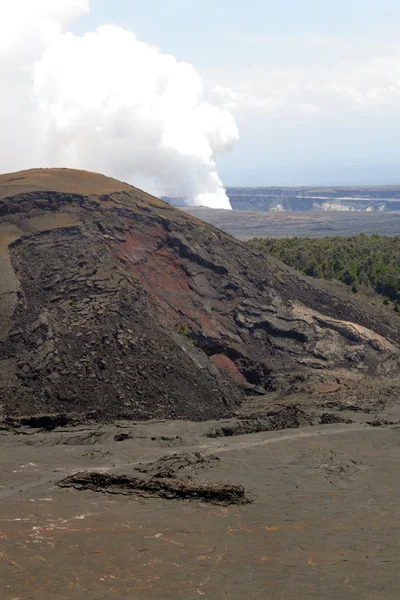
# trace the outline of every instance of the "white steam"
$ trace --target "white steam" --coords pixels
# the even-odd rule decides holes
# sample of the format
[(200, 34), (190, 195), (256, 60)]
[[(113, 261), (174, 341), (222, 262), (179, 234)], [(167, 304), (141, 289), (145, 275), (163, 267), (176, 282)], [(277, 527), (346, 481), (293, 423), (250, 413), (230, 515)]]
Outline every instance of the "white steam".
[(37, 166), (62, 166), (98, 171), (134, 183), (136, 175), (142, 175), (157, 182), (159, 188), (179, 190), (191, 204), (230, 209), (230, 204), (216, 170), (214, 154), (228, 150), (239, 137), (234, 118), (229, 111), (205, 101), (203, 81), (193, 67), (161, 52), (156, 48), (140, 41), (131, 32), (109, 25), (79, 37), (67, 31), (68, 25), (89, 10), (89, 0), (0, 0), (0, 77), (2, 92), (0, 99), (0, 121), (2, 137), (0, 148), (0, 170), (4, 172)]

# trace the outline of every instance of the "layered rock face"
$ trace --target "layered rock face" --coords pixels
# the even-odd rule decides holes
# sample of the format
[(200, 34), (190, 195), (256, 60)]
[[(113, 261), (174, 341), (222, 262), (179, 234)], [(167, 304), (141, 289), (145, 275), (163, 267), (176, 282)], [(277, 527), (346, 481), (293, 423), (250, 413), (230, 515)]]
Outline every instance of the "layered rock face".
[[(277, 212), (339, 211), (400, 211), (400, 186), (386, 186), (320, 187), (312, 186), (308, 187), (237, 187), (227, 188), (227, 193), (233, 210)], [(185, 206), (186, 201), (184, 197), (165, 198), (174, 206)]]
[(167, 418), (212, 419), (232, 414), (245, 395), (268, 394), (272, 397), (298, 395), (320, 397), (329, 393), (337, 394), (341, 402), (352, 402), (371, 389), (370, 398), (379, 403), (398, 396), (395, 380), (398, 369), (400, 336), (397, 317), (354, 298), (340, 287), (302, 277), (278, 261), (253, 252), (247, 246), (216, 229), (127, 184), (92, 173), (62, 169), (28, 171), (0, 176), (0, 411), (3, 418), (43, 414), (63, 414), (96, 420)]

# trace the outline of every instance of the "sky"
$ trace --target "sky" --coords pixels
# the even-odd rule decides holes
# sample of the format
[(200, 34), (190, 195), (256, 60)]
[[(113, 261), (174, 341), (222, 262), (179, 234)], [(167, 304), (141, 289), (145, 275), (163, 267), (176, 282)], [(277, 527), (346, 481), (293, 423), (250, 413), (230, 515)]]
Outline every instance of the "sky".
[(112, 23), (134, 32), (139, 39), (159, 47), (161, 51), (193, 65), (204, 81), (206, 95), (213, 103), (226, 108), (234, 115), (241, 137), (229, 151), (216, 154), (218, 173), (225, 185), (247, 186), (256, 185), (328, 185), (400, 183), (400, 151), (397, 146), (400, 133), (400, 39), (398, 28), (400, 21), (400, 2), (393, 0), (360, 0), (325, 2), (314, 0), (246, 0), (204, 0), (200, 3), (196, 0), (90, 0), (90, 13), (73, 26), (72, 31), (80, 35), (103, 24)]

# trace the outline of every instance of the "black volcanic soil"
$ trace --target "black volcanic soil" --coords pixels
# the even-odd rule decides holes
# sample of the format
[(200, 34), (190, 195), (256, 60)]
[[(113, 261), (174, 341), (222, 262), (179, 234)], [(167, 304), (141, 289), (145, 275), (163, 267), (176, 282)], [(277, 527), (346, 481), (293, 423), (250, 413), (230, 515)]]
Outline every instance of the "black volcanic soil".
[(277, 261), (256, 253), (224, 233), (124, 183), (87, 172), (58, 169), (30, 171), (0, 176), (0, 418), (63, 419), (84, 422), (129, 418), (139, 419), (164, 418), (214, 419), (234, 414), (244, 397), (270, 393), (273, 400), (290, 396), (322, 406), (329, 394), (330, 401), (350, 405), (360, 403), (377, 406), (398, 397), (399, 318), (351, 297), (339, 287), (303, 277)]

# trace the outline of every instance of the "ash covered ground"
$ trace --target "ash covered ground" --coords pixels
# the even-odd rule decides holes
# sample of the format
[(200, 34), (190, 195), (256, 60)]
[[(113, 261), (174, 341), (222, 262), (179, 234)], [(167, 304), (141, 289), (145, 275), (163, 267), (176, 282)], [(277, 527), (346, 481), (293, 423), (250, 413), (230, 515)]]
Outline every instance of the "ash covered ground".
[[(80, 599), (109, 599), (136, 598), (143, 600), (214, 598), (290, 599), (394, 599), (398, 590), (398, 551), (400, 518), (398, 466), (400, 414), (397, 407), (378, 413), (364, 413), (361, 406), (351, 411), (327, 409), (320, 412), (274, 407), (275, 421), (266, 422), (270, 406), (266, 398), (260, 398), (243, 408), (243, 414), (229, 420), (198, 423), (178, 421), (143, 423), (121, 422), (110, 425), (56, 427), (53, 431), (22, 427), (3, 429), (1, 436), (0, 501), (1, 578), (3, 598)], [(197, 489), (197, 495), (182, 495), (182, 489)], [(211, 498), (204, 490), (217, 492)]]

